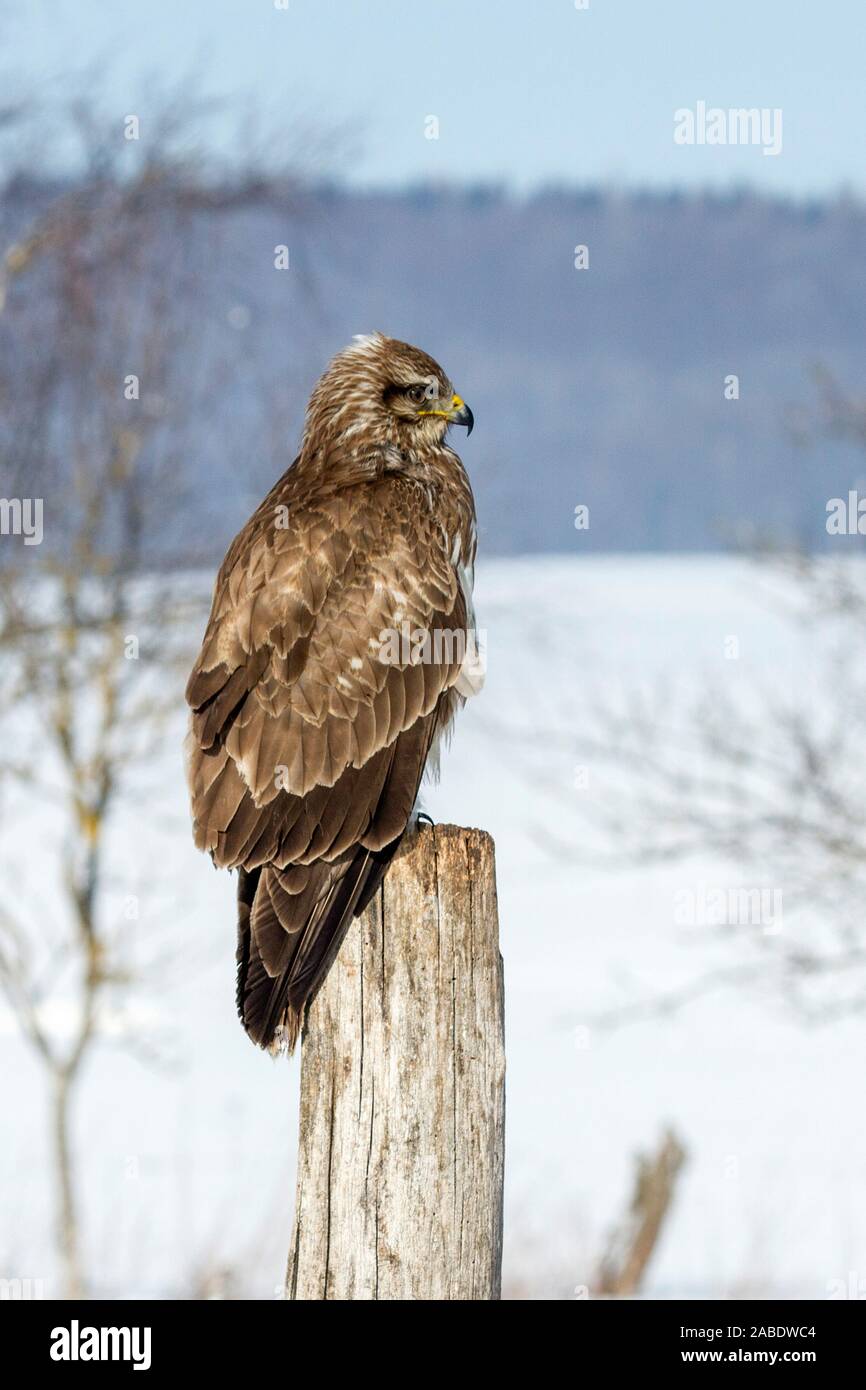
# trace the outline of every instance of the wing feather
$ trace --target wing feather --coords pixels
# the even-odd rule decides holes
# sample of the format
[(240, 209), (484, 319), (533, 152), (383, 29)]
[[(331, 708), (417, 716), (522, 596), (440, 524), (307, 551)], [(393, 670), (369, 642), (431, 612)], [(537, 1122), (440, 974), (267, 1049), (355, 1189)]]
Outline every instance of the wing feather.
[[(218, 577), (208, 627), (186, 690), (192, 714), (187, 752), (196, 842), (221, 866), (239, 868), (239, 1007), (250, 1036), (268, 1046), (281, 1026), (291, 1044), (297, 1031), (299, 1010), (331, 962), (357, 903), (369, 901), (406, 828), (434, 737), (453, 713), (461, 662), (447, 653), (439, 660), (418, 661), (402, 650), (383, 656), (383, 633), (465, 631), (469, 615), (448, 539), (416, 484), (397, 474), (327, 493), (305, 489), (290, 470), (234, 541)], [(284, 498), (290, 525), (277, 526), (274, 511)]]

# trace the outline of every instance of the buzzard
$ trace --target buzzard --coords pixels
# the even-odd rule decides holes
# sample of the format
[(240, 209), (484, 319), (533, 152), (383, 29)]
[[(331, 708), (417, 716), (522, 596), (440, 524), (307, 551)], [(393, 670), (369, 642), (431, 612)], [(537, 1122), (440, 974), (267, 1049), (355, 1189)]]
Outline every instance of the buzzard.
[(237, 1006), (244, 1028), (255, 1043), (274, 1052), (294, 1048), (306, 1003), (324, 980), (351, 921), (371, 901), (409, 825), (422, 777), (459, 705), (482, 684), (471, 597), (476, 535), (473, 495), (461, 460), (445, 440), (451, 423), (473, 428), (473, 416), (439, 365), (420, 349), (377, 333), (357, 338), (333, 359), (311, 394), (300, 453), (232, 542), (216, 580), (210, 618), (185, 693), (192, 712), (186, 754), (195, 843), (220, 867), (238, 870)]

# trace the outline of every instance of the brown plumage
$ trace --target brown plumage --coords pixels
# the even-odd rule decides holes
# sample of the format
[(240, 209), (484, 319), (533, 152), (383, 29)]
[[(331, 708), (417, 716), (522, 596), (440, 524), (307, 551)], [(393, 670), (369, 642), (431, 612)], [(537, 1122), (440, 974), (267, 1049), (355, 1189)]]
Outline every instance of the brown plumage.
[(470, 592), (476, 545), (473, 496), (463, 466), (444, 438), (451, 422), (472, 426), (472, 416), (437, 363), (415, 347), (376, 334), (358, 339), (334, 359), (312, 393), (300, 453), (235, 539), (218, 574), (208, 626), (185, 693), (192, 712), (186, 755), (196, 844), (221, 867), (238, 869), (238, 1011), (248, 1035), (264, 1048), (294, 1048), (305, 1005), (330, 969), (350, 921), (373, 897), (407, 827), (429, 757), (460, 703), (481, 684)]

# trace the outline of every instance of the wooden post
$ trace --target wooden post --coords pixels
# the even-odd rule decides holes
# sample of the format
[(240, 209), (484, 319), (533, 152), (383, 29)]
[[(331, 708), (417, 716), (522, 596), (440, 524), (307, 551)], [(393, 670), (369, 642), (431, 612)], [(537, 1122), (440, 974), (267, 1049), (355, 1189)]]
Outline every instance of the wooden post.
[(628, 1214), (619, 1227), (612, 1233), (595, 1281), (594, 1293), (601, 1296), (620, 1297), (634, 1297), (638, 1292), (670, 1210), (678, 1177), (687, 1157), (686, 1151), (674, 1133), (668, 1129), (663, 1134), (661, 1144), (654, 1155), (638, 1155), (634, 1189)]
[(450, 826), (423, 826), (394, 861), (373, 904), (351, 927), (337, 960), (311, 1008), (303, 1035), (296, 1214), (287, 1275), (286, 1298), (310, 1300), (491, 1300), (500, 1298), (504, 1137), (504, 1053), (502, 960), (499, 951), (493, 841), (483, 832)]

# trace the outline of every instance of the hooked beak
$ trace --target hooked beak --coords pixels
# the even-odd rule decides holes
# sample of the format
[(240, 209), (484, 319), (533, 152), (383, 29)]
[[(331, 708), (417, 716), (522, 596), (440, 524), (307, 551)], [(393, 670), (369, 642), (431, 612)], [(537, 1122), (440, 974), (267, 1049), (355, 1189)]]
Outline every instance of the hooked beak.
[(449, 418), (452, 423), (467, 427), (467, 437), (470, 435), (474, 426), (474, 417), (470, 408), (459, 396), (455, 395), (452, 401), (452, 413), (449, 413)]
[(458, 395), (453, 394), (449, 409), (435, 409), (418, 411), (419, 415), (435, 415), (447, 419), (449, 423), (458, 424), (467, 428), (467, 435), (471, 434), (474, 424), (474, 417), (470, 408)]

